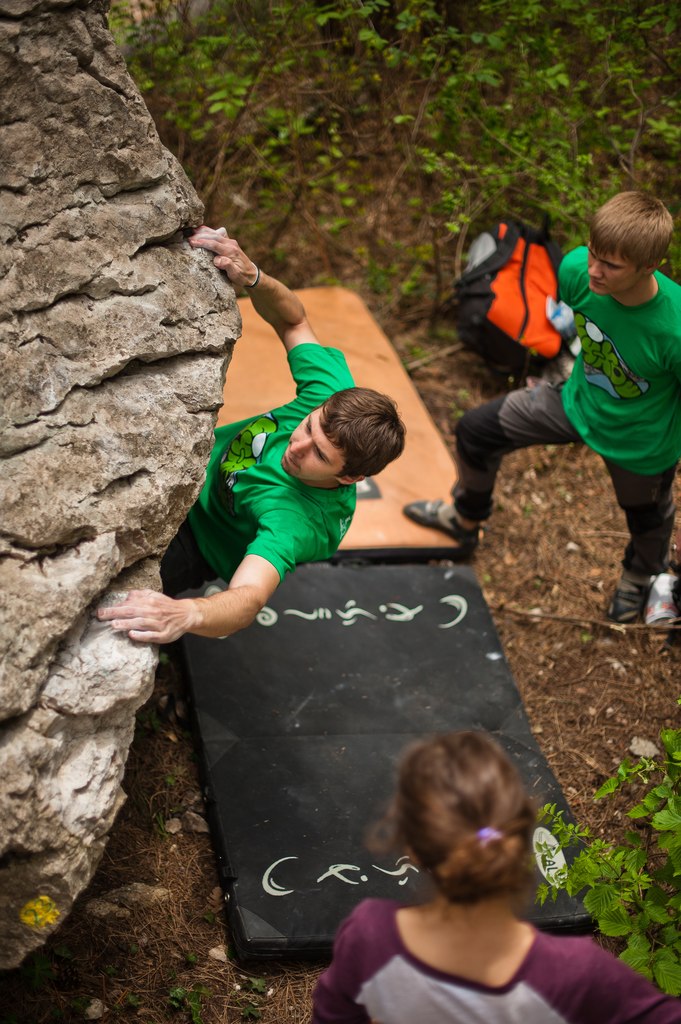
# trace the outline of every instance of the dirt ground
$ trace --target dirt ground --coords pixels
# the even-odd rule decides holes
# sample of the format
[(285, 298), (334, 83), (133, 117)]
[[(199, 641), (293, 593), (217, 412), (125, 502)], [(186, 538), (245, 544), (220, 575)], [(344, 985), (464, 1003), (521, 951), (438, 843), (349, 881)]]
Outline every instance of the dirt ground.
[[(230, 1024), (249, 1019), (271, 1024), (309, 1020), (310, 994), (321, 965), (287, 963), (251, 968), (232, 963), (209, 835), (188, 830), (186, 811), (202, 811), (193, 741), (182, 719), (183, 679), (172, 650), (159, 667), (154, 695), (141, 711), (124, 783), (128, 799), (116, 823), (96, 876), (68, 919), (43, 951), (0, 979), (0, 1024), (35, 1024), (80, 1020), (106, 1006), (102, 1020), (134, 1020), (149, 1024), (174, 1020), (205, 1024)], [(611, 801), (592, 802), (593, 792), (628, 753), (634, 736), (656, 741), (661, 727), (678, 725), (678, 648), (665, 647), (663, 634), (642, 626), (615, 629), (604, 621), (604, 606), (616, 580), (626, 535), (623, 517), (613, 499), (605, 470), (596, 455), (584, 449), (546, 447), (514, 454), (504, 462), (495, 512), (474, 563), (535, 734), (579, 821), (606, 837), (617, 834), (624, 805)], [(407, 364), (422, 361), (411, 374), (441, 433), (451, 446), (455, 424), (462, 412), (504, 389), (471, 352), (451, 350), (452, 336), (433, 338), (425, 321), (403, 332), (389, 315), (382, 322)], [(126, 918), (96, 917), (91, 901), (133, 881), (169, 890), (154, 902), (136, 904)], [(181, 831), (174, 832), (169, 819), (181, 819)]]

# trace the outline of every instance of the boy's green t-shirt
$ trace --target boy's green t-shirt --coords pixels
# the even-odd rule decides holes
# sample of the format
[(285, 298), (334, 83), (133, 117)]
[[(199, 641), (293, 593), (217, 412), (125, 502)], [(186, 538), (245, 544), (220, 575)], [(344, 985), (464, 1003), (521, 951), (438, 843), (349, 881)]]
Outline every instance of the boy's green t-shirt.
[(670, 467), (681, 457), (681, 287), (657, 271), (658, 294), (640, 306), (624, 306), (610, 296), (598, 296), (588, 288), (587, 247), (579, 247), (565, 256), (559, 269), (560, 297), (573, 309), (582, 349), (562, 393), (565, 413), (584, 441), (599, 454), (626, 469), (642, 475), (652, 475)]
[(293, 431), (306, 416), (335, 392), (355, 386), (344, 356), (339, 350), (314, 344), (304, 344), (295, 347), (287, 356), (296, 387), (296, 398), (286, 405), (267, 413), (216, 429), (214, 447), (208, 464), (205, 483), (197, 501), (189, 513), (189, 521), (201, 554), (227, 583), (246, 554), (256, 554), (266, 559), (277, 569), (281, 579), (301, 562), (322, 560), (334, 554), (351, 522), (356, 502), (355, 484), (329, 489), (310, 487), (291, 476), (281, 467), (281, 459)]

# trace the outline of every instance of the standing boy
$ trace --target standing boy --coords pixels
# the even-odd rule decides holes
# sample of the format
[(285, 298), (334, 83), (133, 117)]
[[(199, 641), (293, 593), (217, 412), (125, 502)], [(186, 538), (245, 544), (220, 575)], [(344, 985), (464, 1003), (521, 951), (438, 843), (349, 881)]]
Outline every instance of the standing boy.
[(585, 443), (605, 459), (619, 505), (625, 512), (630, 538), (624, 554), (622, 575), (607, 610), (608, 619), (622, 623), (635, 622), (643, 611), (652, 577), (667, 568), (669, 544), (674, 522), (673, 480), (681, 449), (681, 288), (657, 270), (669, 247), (673, 229), (672, 217), (659, 199), (633, 190), (615, 195), (598, 210), (591, 221), (589, 245), (575, 249), (561, 263), (559, 275), (560, 297), (573, 308), (582, 349), (567, 383), (558, 386), (545, 383), (509, 393), (464, 414), (455, 432), (458, 475), (451, 505), (441, 501), (419, 501), (406, 506), (403, 513), (418, 523), (445, 532), (457, 543), (451, 558), (468, 559), (479, 542), (480, 523), (491, 514), (493, 488), (502, 457), (510, 451), (536, 444)]

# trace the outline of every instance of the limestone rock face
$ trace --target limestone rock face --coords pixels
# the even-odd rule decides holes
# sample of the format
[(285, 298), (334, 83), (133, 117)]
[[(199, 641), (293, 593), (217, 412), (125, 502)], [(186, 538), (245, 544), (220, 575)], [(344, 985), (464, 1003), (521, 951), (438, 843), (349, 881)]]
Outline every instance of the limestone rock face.
[(0, 0), (0, 512), (0, 968), (14, 967), (56, 928), (92, 875), (123, 797), (121, 782), (137, 709), (150, 693), (158, 652), (114, 633), (93, 618), (94, 607), (132, 585), (158, 586), (158, 560), (201, 488), (229, 356), (241, 327), (230, 282), (213, 268), (211, 254), (191, 251), (182, 229), (202, 222), (202, 206), (179, 165), (160, 143), (149, 115), (108, 32), (105, 5), (41, 0)]

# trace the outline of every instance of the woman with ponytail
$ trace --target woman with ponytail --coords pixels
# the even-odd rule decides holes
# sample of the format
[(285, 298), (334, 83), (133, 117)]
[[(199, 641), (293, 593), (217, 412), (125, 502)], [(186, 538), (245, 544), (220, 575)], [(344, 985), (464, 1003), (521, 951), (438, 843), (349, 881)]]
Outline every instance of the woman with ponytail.
[(644, 1024), (680, 1024), (681, 1005), (586, 937), (559, 937), (539, 932), (519, 916), (532, 888), (534, 875), (531, 842), (537, 814), (517, 771), (502, 749), (484, 732), (460, 732), (425, 740), (408, 750), (400, 765), (397, 789), (389, 819), (393, 839), (433, 881), (433, 896), (423, 905), (407, 906), (388, 900), (366, 900), (341, 924), (334, 946), (333, 962), (320, 978), (314, 993), (313, 1024)]

